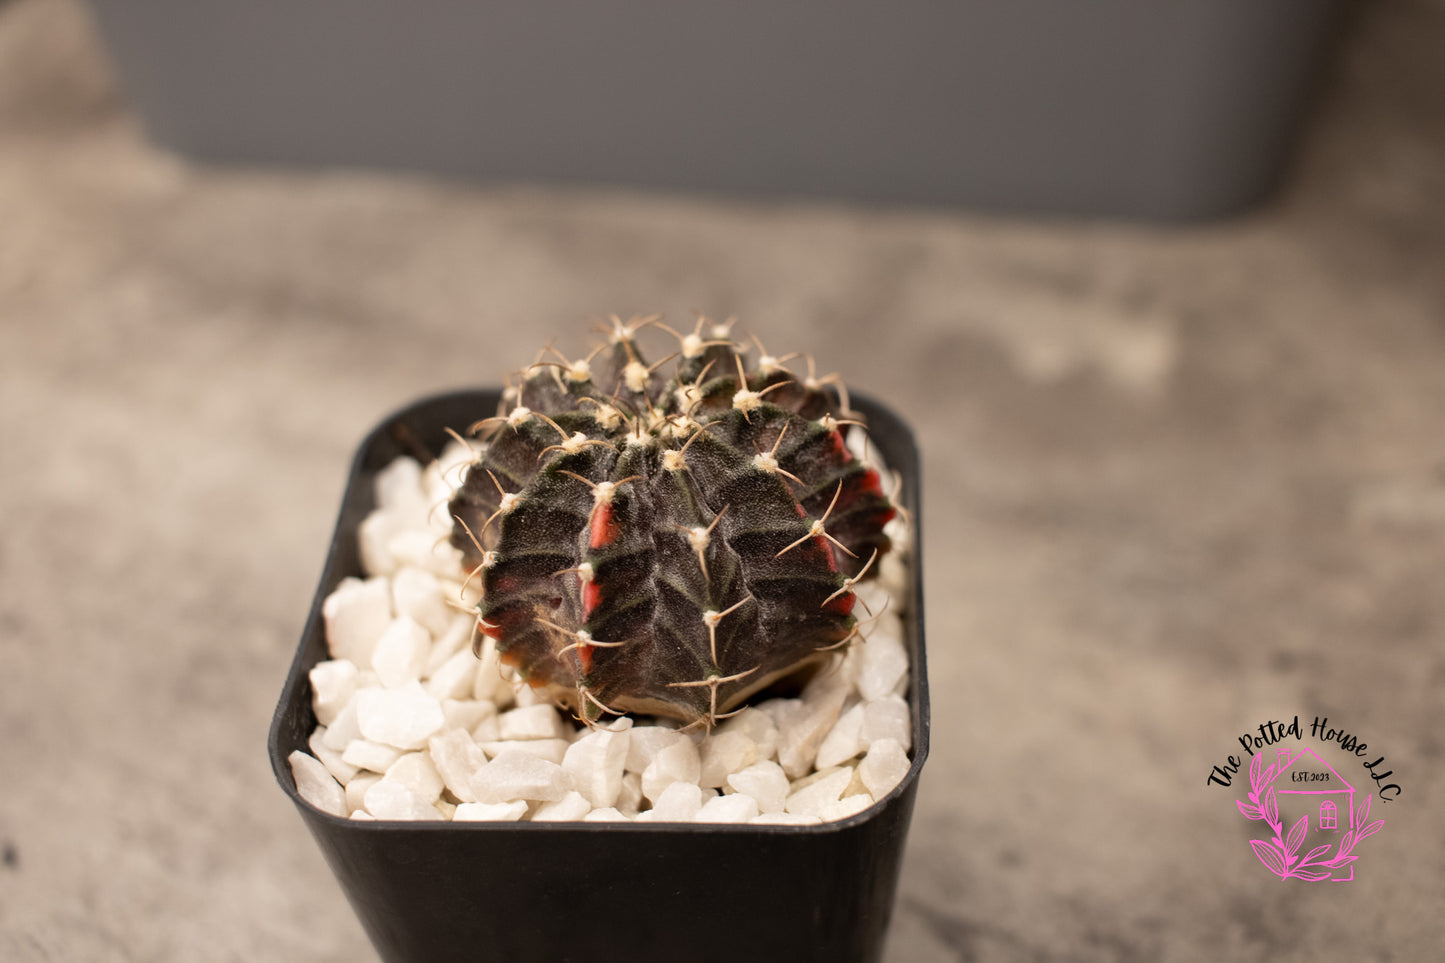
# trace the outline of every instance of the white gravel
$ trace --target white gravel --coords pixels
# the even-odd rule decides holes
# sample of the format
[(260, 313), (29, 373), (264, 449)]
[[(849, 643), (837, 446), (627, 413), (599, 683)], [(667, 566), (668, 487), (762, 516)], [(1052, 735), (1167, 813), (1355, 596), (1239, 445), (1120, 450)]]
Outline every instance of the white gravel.
[(678, 732), (670, 721), (624, 717), (592, 731), (578, 726), (501, 668), (489, 639), (478, 659), (470, 648), (473, 619), (460, 610), (477, 604), (475, 584), (465, 588), (459, 553), (446, 544), (450, 519), (442, 507), (473, 451), (454, 443), (437, 463), (425, 467), (400, 457), (375, 478), (378, 508), (362, 524), (359, 537), (366, 579), (346, 578), (322, 605), (330, 657), (310, 671), (317, 725), (307, 752), (294, 751), (289, 759), (300, 796), (321, 810), (354, 819), (492, 821), (681, 821), (803, 825), (844, 818), (872, 805), (899, 784), (910, 767), (909, 663), (898, 614), (908, 578), (909, 532), (901, 518), (889, 523), (895, 550), (881, 561), (877, 580), (858, 586), (860, 616), (876, 613), (856, 640), (794, 698), (769, 700), (723, 721), (712, 733)]

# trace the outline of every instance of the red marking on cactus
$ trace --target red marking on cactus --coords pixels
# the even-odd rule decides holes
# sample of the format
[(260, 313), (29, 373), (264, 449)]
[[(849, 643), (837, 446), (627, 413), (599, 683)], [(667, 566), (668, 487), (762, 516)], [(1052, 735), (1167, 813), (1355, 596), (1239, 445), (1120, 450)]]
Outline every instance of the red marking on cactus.
[(620, 526), (614, 521), (612, 508), (610, 504), (603, 503), (596, 506), (592, 518), (589, 536), (589, 548), (596, 549), (604, 547), (612, 543), (620, 533)]
[[(844, 486), (838, 506), (845, 511), (860, 500), (869, 496), (882, 499), (886, 499), (882, 491), (880, 477), (875, 469), (869, 468)], [(879, 528), (895, 517), (896, 511), (892, 504), (885, 502), (886, 507), (874, 510), (871, 523)]]
[(851, 615), (856, 602), (856, 596), (850, 591), (837, 596), (826, 603), (823, 607), (823, 611), (842, 616)]
[(845, 462), (851, 457), (842, 434), (839, 430), (835, 428), (830, 433), (831, 449), (830, 456)]
[(591, 670), (593, 656), (592, 647), (585, 642), (579, 642), (575, 651), (576, 651), (580, 667), (584, 674)]
[(499, 653), (499, 661), (503, 664), (512, 667), (517, 667), (520, 663), (522, 653), (517, 650), (512, 650)]
[(587, 621), (601, 601), (601, 589), (595, 582), (583, 582), (582, 587), (582, 611), (583, 621)]

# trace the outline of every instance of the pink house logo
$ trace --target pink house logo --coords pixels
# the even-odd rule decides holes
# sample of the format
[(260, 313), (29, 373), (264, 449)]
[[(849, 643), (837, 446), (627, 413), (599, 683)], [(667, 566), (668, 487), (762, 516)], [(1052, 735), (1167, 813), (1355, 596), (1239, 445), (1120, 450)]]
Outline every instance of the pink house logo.
[(1279, 748), (1274, 762), (1266, 767), (1264, 753), (1256, 754), (1251, 761), (1249, 801), (1235, 800), (1240, 813), (1250, 820), (1263, 821), (1272, 834), (1269, 838), (1249, 840), (1257, 859), (1279, 878), (1312, 881), (1351, 881), (1354, 877), (1355, 847), (1382, 827), (1383, 820), (1367, 823), (1372, 795), (1368, 794), (1357, 805), (1357, 790), (1311, 748), (1297, 749)]

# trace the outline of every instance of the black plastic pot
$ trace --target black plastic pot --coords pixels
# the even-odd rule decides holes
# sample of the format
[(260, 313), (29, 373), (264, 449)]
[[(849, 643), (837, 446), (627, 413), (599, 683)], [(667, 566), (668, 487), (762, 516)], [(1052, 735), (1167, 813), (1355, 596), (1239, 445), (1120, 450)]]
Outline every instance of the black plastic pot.
[(867, 416), (871, 437), (890, 465), (904, 475), (900, 498), (915, 518), (914, 565), (905, 630), (911, 654), (912, 766), (902, 782), (875, 806), (839, 822), (811, 826), (633, 823), (423, 823), (347, 820), (316, 810), (299, 797), (286, 757), (306, 744), (316, 724), (307, 672), (327, 655), (320, 606), (341, 578), (361, 574), (356, 529), (372, 507), (375, 472), (403, 453), (422, 457), (443, 450), (446, 427), (459, 428), (495, 411), (500, 394), (495, 389), (447, 393), (420, 401), (384, 420), (363, 442), (354, 461), (326, 565), (270, 730), (269, 751), (277, 779), (296, 805), (380, 954), (387, 961), (596, 961), (877, 960), (882, 952), (920, 773), (929, 748), (929, 706), (925, 667), (918, 524), (920, 518), (918, 454), (910, 431), (890, 410), (864, 397), (851, 400)]

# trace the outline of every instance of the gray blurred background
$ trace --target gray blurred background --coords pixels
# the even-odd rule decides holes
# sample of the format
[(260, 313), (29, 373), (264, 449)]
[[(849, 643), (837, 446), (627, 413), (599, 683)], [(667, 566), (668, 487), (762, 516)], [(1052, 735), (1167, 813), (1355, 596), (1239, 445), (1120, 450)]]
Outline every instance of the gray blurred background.
[[(365, 937), (267, 765), (265, 733), (316, 582), (352, 448), (387, 411), (435, 389), (494, 383), (554, 333), (567, 351), (586, 347), (586, 323), (605, 312), (734, 315), (778, 354), (802, 348), (912, 421), (924, 453), (927, 626), (935, 722), (887, 957), (893, 963), (975, 960), (1434, 959), (1445, 944), (1442, 701), (1445, 661), (1445, 219), (1445, 3), (1387, 0), (1350, 7), (1325, 35), (1292, 121), (1278, 115), (1278, 171), (1218, 210), (1064, 209), (1023, 217), (1024, 204), (864, 205), (821, 189), (814, 198), (532, 183), (515, 171), (479, 182), (339, 167), (198, 162), (153, 145), (138, 113), (144, 80), (119, 77), (90, 8), (72, 0), (0, 1), (0, 880), (0, 958), (7, 960), (348, 960), (373, 958)], [(1278, 881), (1254, 861), (1230, 792), (1204, 783), (1247, 728), (1293, 714), (1326, 715), (1386, 755), (1403, 789), (1346, 887)], [(585, 162), (589, 143), (560, 146)]]

